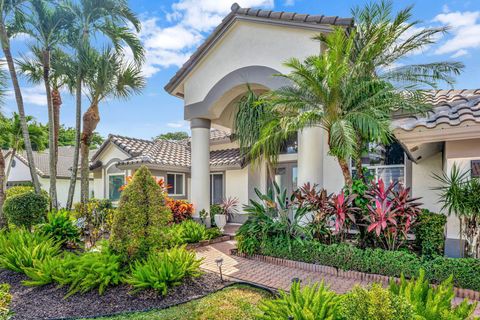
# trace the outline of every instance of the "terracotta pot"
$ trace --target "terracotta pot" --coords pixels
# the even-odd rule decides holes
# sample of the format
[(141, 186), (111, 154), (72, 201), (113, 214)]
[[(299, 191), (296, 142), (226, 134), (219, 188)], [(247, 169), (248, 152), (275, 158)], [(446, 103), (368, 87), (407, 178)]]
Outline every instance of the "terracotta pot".
[(216, 225), (222, 233), (224, 230), (224, 228), (227, 222), (227, 216), (222, 214), (216, 214), (214, 217), (214, 218)]

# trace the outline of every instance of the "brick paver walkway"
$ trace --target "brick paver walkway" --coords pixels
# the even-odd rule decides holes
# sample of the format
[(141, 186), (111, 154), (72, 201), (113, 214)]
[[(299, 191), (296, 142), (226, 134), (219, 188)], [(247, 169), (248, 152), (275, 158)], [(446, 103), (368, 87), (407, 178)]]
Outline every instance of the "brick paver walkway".
[[(215, 260), (221, 257), (223, 261), (222, 271), (224, 275), (232, 280), (239, 280), (256, 284), (274, 289), (278, 289), (289, 290), (293, 278), (299, 278), (303, 284), (307, 284), (324, 280), (330, 287), (334, 291), (341, 294), (349, 291), (357, 284), (364, 286), (371, 282), (335, 276), (320, 272), (305, 271), (300, 269), (276, 265), (265, 262), (238, 257), (230, 255), (230, 249), (235, 248), (237, 244), (232, 240), (197, 248), (196, 251), (197, 257), (204, 258), (202, 268), (206, 270), (218, 273), (219, 271)], [(480, 316), (480, 303), (475, 312), (475, 316)], [(454, 304), (460, 303), (463, 299), (455, 298)]]
[(210, 271), (219, 272), (215, 259), (222, 257), (223, 261), (222, 271), (225, 276), (238, 280), (254, 283), (271, 288), (289, 290), (293, 278), (299, 278), (303, 284), (315, 282), (319, 282), (323, 280), (337, 293), (344, 293), (350, 290), (356, 284), (364, 285), (369, 283), (368, 282), (334, 276), (324, 273), (307, 271), (289, 267), (275, 265), (265, 262), (252, 260), (230, 255), (230, 249), (235, 248), (235, 241), (228, 241), (197, 248), (197, 256), (205, 258), (201, 268)]

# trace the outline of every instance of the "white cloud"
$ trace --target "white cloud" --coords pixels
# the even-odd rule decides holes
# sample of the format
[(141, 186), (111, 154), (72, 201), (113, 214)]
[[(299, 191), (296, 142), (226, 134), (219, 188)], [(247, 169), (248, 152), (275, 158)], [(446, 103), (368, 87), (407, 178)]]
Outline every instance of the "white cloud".
[(294, 6), (295, 4), (295, 0), (285, 0), (284, 2), (284, 6)]
[(445, 13), (449, 13), (450, 11), (450, 9), (448, 5), (446, 4), (445, 3), (442, 7), (442, 11)]
[(468, 11), (460, 12), (453, 12), (438, 14), (434, 19), (434, 21), (449, 25), (451, 29), (450, 32), (452, 36), (435, 51), (436, 54), (444, 54), (455, 53), (454, 56), (458, 54), (464, 55), (468, 53), (467, 49), (480, 48), (480, 25), (478, 21), (480, 17), (480, 11)]
[[(153, 75), (162, 69), (172, 66), (181, 66), (206, 37), (207, 33), (219, 24), (225, 16), (229, 13), (232, 2), (231, 0), (180, 0), (172, 4), (171, 11), (166, 14), (167, 21), (172, 25), (165, 27), (160, 25), (160, 21), (156, 18), (148, 18), (142, 21), (142, 30), (139, 35), (146, 49), (146, 63), (143, 70), (145, 75), (148, 77)], [(239, 5), (243, 7), (265, 7), (269, 8), (273, 7), (273, 0), (238, 0)], [(126, 55), (132, 56), (127, 50)]]
[[(29, 87), (22, 87), (21, 90), (24, 103), (29, 104), (40, 106), (47, 106), (47, 100), (45, 92), (45, 87), (42, 85), (35, 85), (37, 86)], [(8, 99), (14, 100), (15, 98), (13, 89), (9, 90), (8, 90), (6, 94)]]
[(450, 57), (455, 58), (456, 58), (467, 55), (468, 53), (468, 51), (464, 49), (460, 49), (462, 50), (459, 50), (456, 52)]
[(181, 128), (187, 128), (188, 126), (188, 122), (183, 120), (179, 120), (181, 121), (171, 122), (167, 123), (167, 127), (172, 128), (178, 129)]

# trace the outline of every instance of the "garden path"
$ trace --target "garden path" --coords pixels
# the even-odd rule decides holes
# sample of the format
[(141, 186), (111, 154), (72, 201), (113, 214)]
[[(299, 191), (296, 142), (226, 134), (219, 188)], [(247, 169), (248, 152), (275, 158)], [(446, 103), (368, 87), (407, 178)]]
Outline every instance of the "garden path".
[[(202, 265), (202, 269), (214, 272), (219, 274), (219, 270), (215, 260), (219, 258), (223, 258), (222, 271), (223, 275), (231, 280), (248, 282), (276, 290), (278, 289), (289, 290), (293, 278), (299, 278), (302, 284), (307, 284), (324, 280), (330, 287), (334, 291), (341, 294), (350, 291), (357, 284), (364, 286), (370, 284), (371, 281), (348, 278), (315, 271), (307, 271), (296, 268), (276, 265), (271, 263), (244, 258), (236, 256), (230, 255), (230, 250), (236, 247), (236, 241), (230, 240), (202, 247), (196, 249), (197, 258), (204, 258)], [(480, 316), (480, 302), (475, 313), (476, 316)], [(456, 297), (454, 303), (458, 303), (464, 300)]]

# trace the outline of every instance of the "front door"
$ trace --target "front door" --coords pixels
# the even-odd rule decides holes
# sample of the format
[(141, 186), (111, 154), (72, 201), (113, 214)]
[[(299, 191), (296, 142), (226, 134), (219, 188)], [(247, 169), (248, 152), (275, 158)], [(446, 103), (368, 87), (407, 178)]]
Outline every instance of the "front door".
[[(282, 163), (278, 164), (275, 170), (275, 175), (273, 180), (277, 183), (281, 191), (285, 189), (287, 190), (287, 198), (297, 189), (298, 176), (297, 163)], [(269, 179), (269, 187), (271, 187), (271, 183), (272, 179)]]

